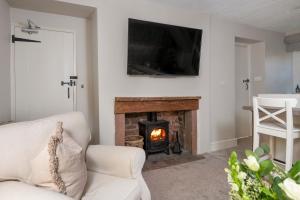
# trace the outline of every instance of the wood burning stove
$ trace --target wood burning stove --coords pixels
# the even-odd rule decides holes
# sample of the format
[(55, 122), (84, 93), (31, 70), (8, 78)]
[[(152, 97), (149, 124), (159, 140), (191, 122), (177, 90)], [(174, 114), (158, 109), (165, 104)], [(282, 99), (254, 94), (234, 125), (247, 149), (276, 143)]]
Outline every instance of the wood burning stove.
[(157, 113), (153, 112), (149, 113), (148, 112), (148, 116), (147, 121), (145, 121), (139, 122), (139, 134), (144, 137), (144, 149), (146, 153), (146, 157), (150, 153), (164, 152), (168, 154), (169, 154), (169, 122), (165, 120), (157, 120)]

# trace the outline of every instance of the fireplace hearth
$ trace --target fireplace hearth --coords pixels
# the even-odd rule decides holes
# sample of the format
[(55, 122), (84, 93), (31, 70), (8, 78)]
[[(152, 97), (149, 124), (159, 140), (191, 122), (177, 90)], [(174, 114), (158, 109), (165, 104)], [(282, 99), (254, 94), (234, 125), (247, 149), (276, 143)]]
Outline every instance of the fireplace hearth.
[(169, 122), (165, 120), (157, 120), (157, 113), (155, 112), (151, 112), (147, 114), (147, 119), (148, 120), (139, 122), (139, 134), (144, 137), (144, 149), (146, 153), (147, 158), (149, 154), (154, 153), (164, 152), (169, 155)]

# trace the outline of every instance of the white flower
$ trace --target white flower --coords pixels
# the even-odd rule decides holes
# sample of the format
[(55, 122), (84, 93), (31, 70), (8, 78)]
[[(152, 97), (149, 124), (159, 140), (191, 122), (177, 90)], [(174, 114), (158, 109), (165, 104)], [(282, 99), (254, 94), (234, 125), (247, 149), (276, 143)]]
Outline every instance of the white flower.
[(250, 156), (247, 157), (247, 159), (244, 159), (245, 164), (253, 171), (257, 172), (260, 168), (259, 164), (256, 159), (255, 157), (250, 155)]
[(233, 181), (232, 176), (229, 174), (227, 174), (227, 181), (228, 183), (232, 183)]
[(240, 173), (239, 171), (238, 177), (241, 181), (245, 179), (247, 175), (246, 173), (241, 171)]
[(284, 180), (284, 182), (279, 184), (279, 187), (285, 192), (288, 197), (294, 200), (300, 200), (300, 185), (298, 185), (295, 181), (290, 178), (288, 178)]
[(225, 168), (225, 172), (227, 173), (227, 179), (228, 183), (232, 183), (233, 181), (231, 174), (231, 171), (227, 168)]
[(239, 191), (239, 188), (237, 184), (233, 183), (230, 185), (232, 186), (232, 190), (235, 191)]

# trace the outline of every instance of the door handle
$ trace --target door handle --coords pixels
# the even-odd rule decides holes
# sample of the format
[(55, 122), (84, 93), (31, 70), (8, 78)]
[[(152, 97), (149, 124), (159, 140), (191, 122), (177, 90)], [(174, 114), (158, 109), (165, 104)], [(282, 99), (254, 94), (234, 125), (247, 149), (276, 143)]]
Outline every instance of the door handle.
[(70, 85), (70, 82), (67, 82), (61, 81), (61, 86), (68, 85)]
[(243, 79), (243, 83), (249, 83), (250, 81), (248, 78), (244, 80)]
[(70, 99), (70, 88), (68, 87), (67, 91), (68, 99)]
[(243, 79), (243, 84), (244, 82), (246, 86), (246, 90), (250, 89), (249, 88), (249, 85), (248, 85), (250, 81), (248, 78), (244, 80)]
[(61, 86), (67, 85), (70, 86), (76, 86), (76, 81), (72, 80), (69, 81), (71, 82), (67, 82), (61, 81)]
[(68, 86), (67, 89), (67, 98), (70, 99), (70, 87), (76, 86), (76, 81), (75, 81), (77, 78), (77, 76), (73, 76), (69, 78), (72, 79), (68, 82), (61, 81), (61, 86), (63, 86), (67, 85)]

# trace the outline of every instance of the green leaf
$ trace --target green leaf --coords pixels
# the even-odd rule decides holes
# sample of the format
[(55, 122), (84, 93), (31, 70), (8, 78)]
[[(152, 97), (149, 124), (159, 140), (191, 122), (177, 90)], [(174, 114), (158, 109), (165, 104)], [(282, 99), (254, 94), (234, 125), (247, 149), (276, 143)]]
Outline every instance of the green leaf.
[(256, 149), (255, 150), (255, 154), (259, 157), (263, 156), (265, 153), (263, 148), (259, 147)]
[(276, 194), (278, 199), (281, 200), (285, 200), (287, 199), (285, 194), (279, 186), (279, 183), (283, 182), (282, 181), (280, 177), (275, 177), (273, 181), (272, 188), (272, 189)]
[(269, 189), (265, 187), (263, 187), (262, 189), (261, 187), (262, 194), (263, 192), (266, 197), (265, 199), (275, 199), (276, 197), (276, 192), (274, 195), (274, 192), (271, 192), (270, 189)]
[(295, 178), (294, 179), (298, 185), (299, 183), (300, 185), (300, 176), (298, 176)]
[(293, 166), (288, 173), (288, 176), (292, 178), (293, 179), (294, 179), (298, 176), (300, 175), (300, 161), (297, 161)]
[(260, 170), (259, 172), (260, 176), (265, 176), (269, 174), (271, 174), (269, 173), (273, 170), (274, 164), (273, 165), (272, 161), (269, 160), (265, 160), (261, 162), (260, 163)]
[(273, 180), (273, 184), (277, 185), (282, 182), (284, 181), (278, 176), (276, 176)]
[(262, 144), (261, 147), (264, 151), (264, 154), (269, 154), (270, 152), (270, 147), (266, 144)]
[(281, 200), (286, 200), (287, 199), (285, 194), (278, 185), (276, 185), (272, 188), (273, 190), (276, 194), (278, 199)]

